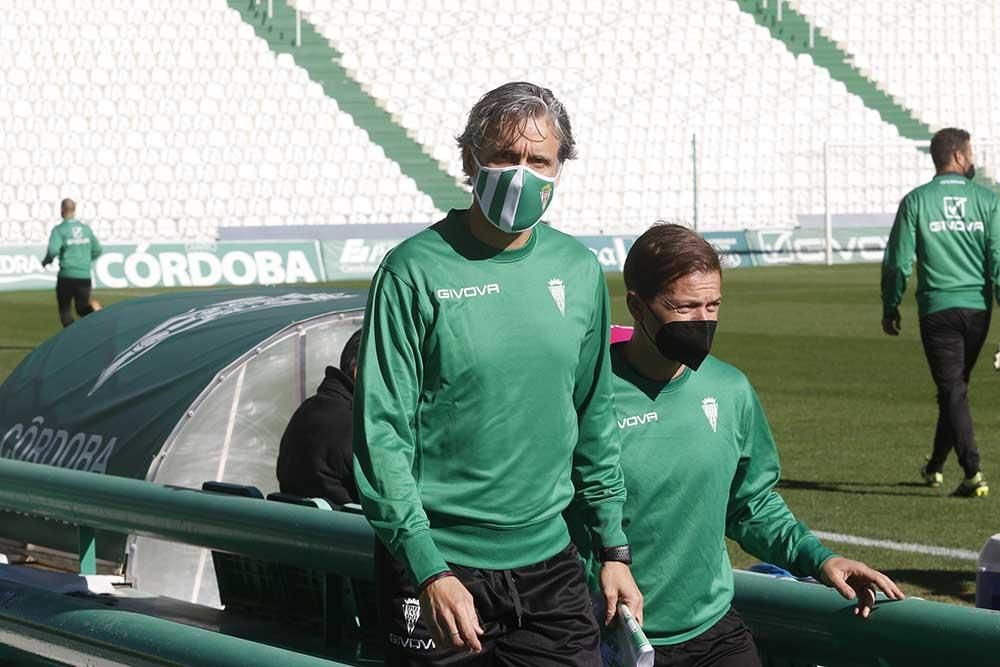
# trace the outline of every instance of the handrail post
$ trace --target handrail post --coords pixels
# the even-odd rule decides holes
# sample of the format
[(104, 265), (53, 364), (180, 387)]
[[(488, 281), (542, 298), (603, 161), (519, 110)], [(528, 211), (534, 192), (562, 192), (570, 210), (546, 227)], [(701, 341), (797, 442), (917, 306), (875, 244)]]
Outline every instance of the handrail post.
[(824, 141), (823, 150), (823, 186), (824, 208), (825, 250), (825, 261), (827, 266), (833, 266), (833, 241), (832, 218), (830, 207), (830, 203), (829, 162), (829, 143)]
[(79, 562), (79, 573), (83, 575), (93, 575), (97, 574), (96, 554), (96, 539), (94, 529), (83, 526), (78, 526)]
[(692, 176), (693, 198), (692, 202), (693, 206), (693, 229), (698, 232), (699, 226), (698, 176), (697, 140), (697, 135), (693, 132), (691, 141), (692, 149)]

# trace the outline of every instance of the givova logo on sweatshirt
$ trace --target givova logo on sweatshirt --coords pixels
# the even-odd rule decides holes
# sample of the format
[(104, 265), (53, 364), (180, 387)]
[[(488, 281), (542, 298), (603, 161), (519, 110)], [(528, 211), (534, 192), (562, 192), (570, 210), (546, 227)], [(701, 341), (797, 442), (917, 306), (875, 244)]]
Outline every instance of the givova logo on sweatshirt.
[(946, 220), (944, 221), (933, 221), (929, 223), (929, 228), (932, 233), (936, 233), (945, 231), (964, 232), (985, 232), (984, 223), (981, 221), (974, 221), (966, 222), (962, 220)]
[(946, 231), (957, 232), (985, 232), (984, 223), (980, 221), (966, 221), (966, 197), (950, 196), (944, 196), (942, 204), (945, 220), (931, 221), (929, 227), (930, 232), (937, 233)]
[(437, 289), (435, 293), (438, 300), (461, 299), (472, 298), (501, 293), (500, 285), (496, 283), (454, 288), (447, 288)]
[(658, 422), (658, 416), (656, 412), (650, 412), (646, 414), (626, 417), (618, 420), (618, 425), (620, 429), (629, 428), (647, 424), (654, 422)]
[(83, 231), (81, 227), (72, 227), (71, 234), (72, 238), (66, 240), (66, 245), (75, 245), (90, 244), (90, 239), (83, 236)]
[(965, 219), (967, 197), (949, 196), (943, 196), (943, 202), (944, 216), (946, 219), (961, 220)]

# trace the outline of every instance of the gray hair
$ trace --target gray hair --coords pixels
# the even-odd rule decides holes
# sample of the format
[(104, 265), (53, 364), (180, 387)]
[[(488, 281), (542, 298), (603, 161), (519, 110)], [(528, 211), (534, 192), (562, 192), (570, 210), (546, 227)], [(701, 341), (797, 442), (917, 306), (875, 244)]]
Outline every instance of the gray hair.
[(480, 151), (486, 142), (495, 139), (508, 128), (515, 128), (517, 133), (521, 133), (528, 123), (546, 115), (550, 121), (559, 144), (558, 159), (560, 163), (577, 157), (576, 146), (568, 114), (561, 102), (557, 100), (551, 90), (528, 82), (509, 82), (484, 94), (470, 110), (465, 130), (455, 138), (465, 160), (467, 149), (471, 153)]

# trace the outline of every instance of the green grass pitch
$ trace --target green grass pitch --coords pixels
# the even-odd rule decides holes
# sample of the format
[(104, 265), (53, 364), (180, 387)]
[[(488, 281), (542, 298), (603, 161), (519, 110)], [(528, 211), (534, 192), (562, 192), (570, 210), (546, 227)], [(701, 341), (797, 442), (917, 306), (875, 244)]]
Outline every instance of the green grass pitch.
[[(972, 408), (986, 476), (996, 483), (992, 497), (977, 500), (953, 499), (946, 497), (961, 475), (954, 457), (947, 464), (945, 489), (931, 490), (918, 484), (917, 469), (929, 451), (936, 415), (933, 386), (920, 347), (912, 293), (904, 300), (902, 337), (893, 340), (881, 333), (877, 266), (779, 267), (726, 272), (715, 354), (746, 371), (766, 407), (780, 451), (783, 467), (782, 493), (795, 513), (813, 528), (856, 536), (978, 551), (987, 537), (1000, 530), (998, 515), (1000, 491), (997, 438), (1000, 433), (1000, 410), (995, 410), (1000, 380), (990, 366), (996, 338), (989, 340), (971, 381)], [(975, 562), (892, 550), (830, 543), (837, 552), (866, 561), (895, 577), (909, 594), (966, 604), (974, 601)], [(6, 317), (0, 323), (0, 377), (5, 377), (33, 347), (59, 329), (51, 292), (19, 292), (0, 295)], [(609, 278), (615, 322), (629, 324), (620, 275)], [(96, 293), (106, 306), (141, 293), (122, 290)], [(755, 561), (733, 545), (731, 552), (736, 566), (746, 566)]]

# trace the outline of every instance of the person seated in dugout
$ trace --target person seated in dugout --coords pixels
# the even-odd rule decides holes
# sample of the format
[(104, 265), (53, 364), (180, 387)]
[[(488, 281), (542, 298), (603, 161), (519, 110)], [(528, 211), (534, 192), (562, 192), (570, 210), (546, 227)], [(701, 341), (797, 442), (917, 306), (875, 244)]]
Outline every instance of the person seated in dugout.
[[(867, 619), (874, 605), (877, 588), (894, 600), (905, 596), (889, 578), (864, 564), (835, 555), (794, 516), (774, 488), (780, 477), (778, 453), (763, 408), (747, 377), (735, 367), (709, 354), (723, 301), (721, 265), (715, 249), (696, 232), (676, 224), (657, 224), (637, 238), (623, 266), (627, 306), (635, 324), (631, 338), (610, 346), (617, 421), (622, 438), (621, 460), (627, 493), (622, 524), (633, 550), (632, 572), (644, 598), (644, 630), (654, 647), (656, 665), (758, 666), (760, 662), (750, 631), (733, 608), (733, 576), (725, 542), (727, 536), (753, 555), (802, 576), (812, 576), (857, 602), (855, 613)], [(581, 553), (589, 553), (583, 532), (573, 531)]]
[(315, 395), (305, 400), (296, 410), (286, 427), (280, 443), (277, 464), (277, 476), (281, 492), (307, 497), (320, 497), (337, 506), (358, 502), (358, 494), (353, 472), (353, 396), (361, 334), (359, 329), (348, 340), (341, 355), (339, 368), (327, 366), (324, 378)]

